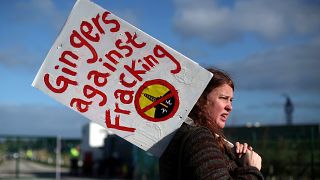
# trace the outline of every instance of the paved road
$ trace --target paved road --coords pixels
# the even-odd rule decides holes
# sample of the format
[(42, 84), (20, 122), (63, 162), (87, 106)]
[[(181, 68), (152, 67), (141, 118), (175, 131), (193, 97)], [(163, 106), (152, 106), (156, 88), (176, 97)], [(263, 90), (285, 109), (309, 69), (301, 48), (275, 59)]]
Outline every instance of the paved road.
[[(0, 180), (37, 180), (46, 179), (44, 180), (53, 179), (51, 180), (56, 179), (56, 168), (52, 166), (49, 166), (21, 159), (19, 163), (19, 177), (16, 177), (16, 161), (14, 160), (8, 160), (0, 164)], [(81, 176), (74, 177), (70, 176), (68, 168), (61, 168), (61, 180), (98, 180), (94, 178), (93, 178), (79, 177)]]
[[(56, 171), (55, 167), (45, 165), (29, 161), (23, 160), (21, 159), (19, 162), (19, 178), (22, 179), (27, 178), (25, 179), (51, 178), (55, 179), (56, 175)], [(16, 179), (16, 161), (14, 160), (10, 160), (3, 162), (0, 166), (0, 179)], [(61, 171), (62, 175), (68, 173), (68, 169), (66, 168), (61, 168)]]

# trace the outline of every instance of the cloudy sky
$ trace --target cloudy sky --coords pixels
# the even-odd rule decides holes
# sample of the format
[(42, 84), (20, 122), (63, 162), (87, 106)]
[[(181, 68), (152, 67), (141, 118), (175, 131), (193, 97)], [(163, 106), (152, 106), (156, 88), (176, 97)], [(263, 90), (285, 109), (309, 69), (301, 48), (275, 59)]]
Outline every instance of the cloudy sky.
[[(95, 0), (94, 2), (190, 58), (204, 67), (214, 66), (225, 70), (230, 73), (236, 84), (234, 111), (228, 122), (229, 126), (241, 126), (249, 123), (253, 124), (258, 123), (262, 125), (282, 125), (286, 123), (284, 110), (285, 96), (290, 96), (295, 108), (293, 116), (293, 124), (307, 124), (320, 123), (319, 113), (320, 105), (320, 12), (320, 1), (314, 0), (198, 0), (166, 0), (158, 1), (136, 0), (129, 1), (121, 0)], [(0, 80), (1, 84), (0, 97), (0, 134), (59, 135), (70, 137), (80, 137), (81, 127), (89, 121), (75, 112), (56, 102), (31, 86), (33, 80), (47, 53), (58, 35), (76, 0), (2, 0), (0, 8)]]

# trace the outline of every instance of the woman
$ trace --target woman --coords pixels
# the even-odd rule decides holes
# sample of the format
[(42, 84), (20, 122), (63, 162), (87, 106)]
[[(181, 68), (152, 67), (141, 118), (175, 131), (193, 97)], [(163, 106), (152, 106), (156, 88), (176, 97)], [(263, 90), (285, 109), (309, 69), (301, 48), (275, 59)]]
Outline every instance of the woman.
[(160, 178), (169, 180), (178, 179), (264, 179), (260, 172), (261, 166), (261, 157), (250, 148), (245, 142), (244, 144), (236, 143), (235, 148), (232, 148), (232, 144), (225, 140), (222, 130), (232, 109), (232, 104), (234, 85), (228, 75), (219, 70), (213, 69), (207, 69), (214, 75), (189, 115), (189, 117), (177, 131), (167, 148), (160, 158)]

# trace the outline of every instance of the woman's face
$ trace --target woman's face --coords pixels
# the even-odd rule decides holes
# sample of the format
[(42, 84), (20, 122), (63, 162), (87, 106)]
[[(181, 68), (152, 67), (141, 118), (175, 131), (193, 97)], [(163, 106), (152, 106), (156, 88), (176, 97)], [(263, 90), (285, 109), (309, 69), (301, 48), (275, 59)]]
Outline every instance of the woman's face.
[(217, 124), (219, 128), (224, 128), (226, 122), (229, 115), (232, 110), (233, 89), (229, 86), (229, 85), (225, 84), (214, 89), (208, 94), (207, 103), (207, 109), (206, 107), (207, 114), (209, 119)]

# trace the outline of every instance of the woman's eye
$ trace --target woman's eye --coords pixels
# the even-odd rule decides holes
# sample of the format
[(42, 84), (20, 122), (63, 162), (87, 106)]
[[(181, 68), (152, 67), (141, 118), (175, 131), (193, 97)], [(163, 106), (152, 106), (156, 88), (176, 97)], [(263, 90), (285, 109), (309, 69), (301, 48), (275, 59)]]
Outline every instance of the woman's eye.
[(228, 99), (228, 97), (222, 96), (219, 98), (226, 100)]

